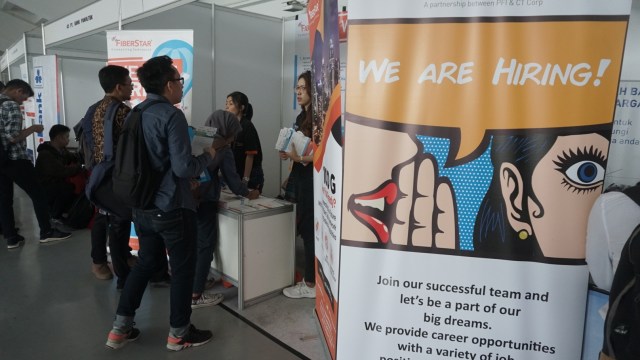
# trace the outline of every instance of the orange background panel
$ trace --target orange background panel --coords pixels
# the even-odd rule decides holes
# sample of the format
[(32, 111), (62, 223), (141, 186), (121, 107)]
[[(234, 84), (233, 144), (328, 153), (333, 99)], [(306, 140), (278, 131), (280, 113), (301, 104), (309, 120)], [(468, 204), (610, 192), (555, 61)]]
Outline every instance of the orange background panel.
[[(554, 22), (539, 22), (392, 24), (352, 25), (349, 29), (346, 112), (370, 118), (402, 123), (460, 128), (462, 136), (459, 158), (471, 153), (483, 138), (486, 129), (546, 128), (602, 124), (612, 121), (627, 24), (623, 21), (574, 21)], [(540, 85), (529, 79), (522, 85), (507, 85), (507, 75), (502, 75), (497, 85), (491, 84), (500, 57), (504, 59), (507, 67), (513, 58), (520, 64), (536, 63), (545, 68), (546, 64), (559, 65), (563, 72), (567, 65), (589, 64), (592, 76), (585, 86), (563, 83), (557, 77), (554, 85)], [(440, 84), (428, 80), (420, 84), (418, 80), (428, 65), (434, 64), (439, 75), (442, 62), (460, 64), (472, 62), (470, 81), (462, 85), (446, 79)], [(364, 83), (360, 81), (361, 60), (366, 66), (371, 60), (380, 64), (385, 60), (400, 62), (396, 75), (401, 79), (392, 83), (376, 82), (371, 73)], [(598, 70), (602, 59), (609, 59), (610, 63), (602, 75), (598, 77)], [(542, 70), (536, 78), (542, 79)], [(593, 84), (599, 79), (599, 87)], [(576, 81), (584, 80), (575, 76)]]

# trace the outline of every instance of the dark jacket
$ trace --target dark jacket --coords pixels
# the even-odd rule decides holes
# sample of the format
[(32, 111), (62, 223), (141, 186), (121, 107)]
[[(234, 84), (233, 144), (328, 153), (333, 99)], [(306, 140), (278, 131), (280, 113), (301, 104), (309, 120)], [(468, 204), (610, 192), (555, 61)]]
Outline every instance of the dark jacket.
[(44, 184), (64, 182), (66, 178), (76, 175), (81, 169), (77, 155), (73, 154), (66, 150), (60, 151), (55, 148), (47, 141), (38, 146), (37, 150), (38, 154), (35, 167), (36, 171), (39, 175), (39, 181)]

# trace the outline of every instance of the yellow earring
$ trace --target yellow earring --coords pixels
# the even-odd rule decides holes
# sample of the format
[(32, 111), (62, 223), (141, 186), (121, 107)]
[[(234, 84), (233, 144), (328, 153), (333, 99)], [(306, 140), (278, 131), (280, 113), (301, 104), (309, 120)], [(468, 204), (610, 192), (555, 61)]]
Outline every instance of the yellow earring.
[(526, 240), (529, 236), (530, 235), (526, 230), (522, 230), (518, 232), (518, 236), (520, 240)]

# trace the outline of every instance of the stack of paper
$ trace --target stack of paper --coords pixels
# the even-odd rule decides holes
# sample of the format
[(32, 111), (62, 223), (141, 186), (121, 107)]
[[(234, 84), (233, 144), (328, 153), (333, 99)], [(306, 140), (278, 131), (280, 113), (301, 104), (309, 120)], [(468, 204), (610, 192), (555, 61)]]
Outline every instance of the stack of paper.
[(302, 132), (293, 130), (292, 128), (284, 128), (280, 130), (278, 138), (275, 146), (276, 150), (287, 152), (291, 152), (292, 143), (295, 148), (298, 155), (305, 156), (309, 155), (312, 151), (312, 146), (310, 146), (311, 140), (310, 138), (305, 136)]

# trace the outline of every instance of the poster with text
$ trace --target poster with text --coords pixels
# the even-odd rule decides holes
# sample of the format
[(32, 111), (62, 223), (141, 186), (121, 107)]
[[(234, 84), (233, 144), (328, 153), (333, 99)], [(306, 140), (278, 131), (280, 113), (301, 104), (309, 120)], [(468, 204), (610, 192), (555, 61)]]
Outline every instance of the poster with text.
[(341, 91), (340, 80), (340, 49), (337, 0), (313, 0), (308, 3), (307, 10), (309, 29), (309, 46), (311, 54), (311, 93), (313, 114), (312, 118), (313, 124), (312, 138), (314, 146), (314, 212), (316, 275), (316, 311), (325, 340), (331, 357), (335, 359), (336, 353), (338, 301), (339, 295), (338, 290), (340, 235), (340, 213), (342, 197), (342, 119)]
[(630, 186), (635, 184), (640, 181), (640, 166), (630, 166), (630, 164), (635, 164), (640, 154), (640, 81), (621, 81), (617, 99), (609, 152), (605, 182), (605, 187), (613, 184)]
[(579, 360), (581, 355), (588, 277), (585, 260), (586, 223), (591, 206), (602, 190), (631, 0), (503, 1), (406, 0), (399, 3), (380, 0), (353, 0), (349, 2), (349, 26), (342, 199), (337, 359), (415, 360), (458, 359), (487, 360)]
[(58, 104), (58, 78), (57, 59), (56, 55), (46, 55), (44, 56), (37, 56), (33, 58), (33, 70), (31, 74), (31, 83), (34, 91), (35, 113), (35, 120), (34, 124), (41, 124), (45, 127), (43, 133), (35, 133), (35, 147), (44, 142), (49, 140), (48, 132), (53, 125), (60, 123), (60, 114)]
[(132, 30), (128, 31), (107, 31), (108, 57), (108, 64), (124, 66), (129, 70), (134, 88), (131, 98), (131, 107), (137, 105), (146, 98), (146, 94), (137, 77), (137, 69), (147, 60), (153, 57), (167, 55), (173, 59), (173, 64), (184, 79), (183, 96), (182, 102), (176, 106), (182, 109), (189, 123), (191, 123), (192, 85), (194, 77), (193, 70), (194, 51), (193, 46), (193, 30)]

